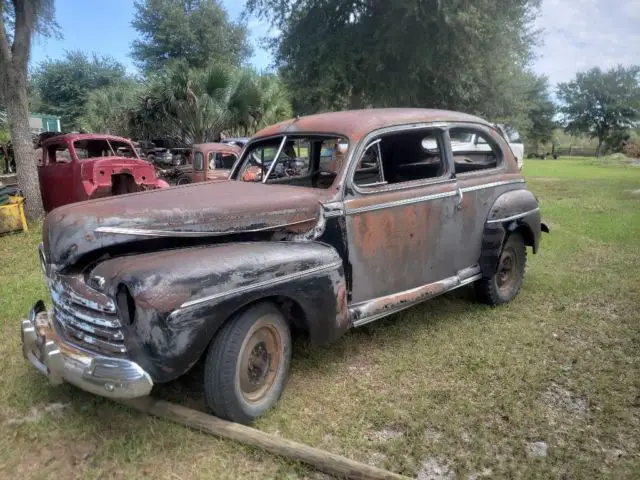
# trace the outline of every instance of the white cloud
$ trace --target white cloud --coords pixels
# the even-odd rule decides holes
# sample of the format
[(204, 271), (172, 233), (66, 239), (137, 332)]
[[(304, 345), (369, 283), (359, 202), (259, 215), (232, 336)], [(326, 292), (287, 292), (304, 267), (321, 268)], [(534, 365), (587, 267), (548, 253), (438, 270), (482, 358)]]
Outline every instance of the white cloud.
[(640, 29), (637, 24), (640, 17), (640, 0), (543, 0), (540, 17), (536, 20), (536, 27), (544, 29), (542, 37), (544, 44), (537, 51), (539, 57), (534, 64), (536, 72), (549, 76), (552, 85), (572, 79), (577, 71), (584, 70), (596, 66), (607, 68), (620, 64), (627, 65), (640, 64)]

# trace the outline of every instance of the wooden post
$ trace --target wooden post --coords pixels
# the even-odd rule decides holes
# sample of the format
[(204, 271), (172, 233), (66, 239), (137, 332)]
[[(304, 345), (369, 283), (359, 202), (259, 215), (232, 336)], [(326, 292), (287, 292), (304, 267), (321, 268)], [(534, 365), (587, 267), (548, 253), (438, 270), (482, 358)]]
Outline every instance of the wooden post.
[(172, 421), (206, 433), (264, 449), (269, 452), (314, 466), (318, 470), (330, 474), (353, 479), (390, 480), (409, 480), (407, 477), (368, 465), (322, 450), (275, 436), (247, 426), (224, 420), (205, 413), (151, 397), (144, 397), (130, 400), (118, 400), (118, 402), (154, 416)]

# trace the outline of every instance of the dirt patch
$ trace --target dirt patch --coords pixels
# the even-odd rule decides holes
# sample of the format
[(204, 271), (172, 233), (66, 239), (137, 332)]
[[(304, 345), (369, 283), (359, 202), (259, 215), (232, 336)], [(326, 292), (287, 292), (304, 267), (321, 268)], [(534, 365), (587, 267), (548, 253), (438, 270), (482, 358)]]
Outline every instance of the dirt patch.
[(530, 443), (526, 445), (527, 454), (531, 457), (546, 457), (548, 450), (548, 446), (546, 442), (542, 441), (538, 441)]
[(52, 415), (59, 416), (63, 410), (70, 406), (70, 403), (61, 403), (57, 402), (44, 405), (38, 405), (31, 408), (26, 416), (10, 418), (4, 422), (7, 425), (20, 425), (26, 423), (31, 423), (36, 422), (43, 418), (46, 415)]
[(453, 480), (457, 477), (449, 463), (440, 458), (431, 458), (424, 461), (420, 470), (417, 476), (417, 480)]
[(405, 434), (405, 429), (400, 426), (392, 426), (376, 431), (368, 432), (367, 436), (370, 440), (380, 442), (385, 442), (392, 439), (400, 437)]
[(20, 476), (29, 478), (36, 474), (42, 478), (59, 478), (63, 479), (84, 478), (84, 472), (91, 467), (94, 454), (97, 448), (94, 440), (86, 441), (69, 440), (68, 442), (62, 442), (46, 445), (37, 445), (37, 455), (22, 455), (16, 471), (20, 472)]
[(547, 409), (547, 417), (551, 426), (561, 422), (571, 421), (572, 419), (581, 418), (586, 414), (588, 406), (587, 400), (579, 396), (567, 389), (553, 382), (550, 387), (542, 394), (542, 399)]
[(575, 304), (576, 309), (598, 316), (614, 320), (620, 317), (618, 313), (619, 309), (616, 304), (608, 300), (591, 297)]

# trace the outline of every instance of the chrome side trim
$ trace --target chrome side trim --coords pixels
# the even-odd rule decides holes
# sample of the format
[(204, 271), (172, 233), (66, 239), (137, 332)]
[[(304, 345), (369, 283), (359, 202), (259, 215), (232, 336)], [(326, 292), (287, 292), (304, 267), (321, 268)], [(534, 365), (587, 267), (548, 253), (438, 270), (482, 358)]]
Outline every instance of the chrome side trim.
[(418, 197), (416, 197), (373, 205), (353, 208), (346, 211), (347, 215), (348, 215), (390, 208), (424, 202), (432, 200), (450, 197), (457, 195), (457, 191), (453, 190), (453, 191), (446, 192)]
[(462, 188), (461, 190), (464, 192), (470, 192), (484, 189), (513, 184), (525, 183), (525, 179), (512, 179), (514, 180), (509, 180), (493, 182), (469, 187)]
[[(461, 279), (459, 274), (447, 278), (440, 281), (429, 284), (402, 292), (383, 297), (378, 298), (350, 306), (349, 311), (352, 315), (367, 304), (374, 302), (383, 304), (386, 307), (378, 311), (362, 317), (352, 323), (354, 327), (358, 327), (367, 324), (385, 317), (394, 314), (445, 293), (449, 292), (478, 280), (482, 277), (479, 265), (459, 272), (476, 272), (471, 276)], [(419, 290), (423, 290), (427, 292), (437, 286), (441, 287), (433, 293), (425, 295), (418, 300), (396, 304), (396, 305), (390, 308), (386, 308), (387, 302), (384, 301), (385, 298), (393, 299), (394, 297), (401, 296), (409, 292), (415, 292)]]
[(284, 275), (278, 277), (225, 291), (197, 299), (188, 301), (180, 305), (179, 309), (187, 308), (226, 297), (241, 294), (255, 289), (269, 287), (308, 276), (328, 271), (334, 270), (342, 266), (342, 261), (337, 261), (330, 264), (315, 267), (305, 270)]
[(536, 208), (528, 211), (503, 218), (488, 220), (487, 223), (500, 223), (509, 221), (528, 216), (529, 215), (540, 211), (539, 207)]
[(211, 237), (220, 236), (237, 233), (252, 233), (271, 230), (311, 222), (315, 222), (317, 218), (309, 218), (303, 220), (265, 227), (250, 229), (244, 229), (236, 231), (228, 231), (206, 232), (159, 230), (152, 230), (135, 228), (117, 227), (98, 227), (95, 231), (96, 233), (111, 234), (119, 234), (136, 236), (159, 237)]
[(458, 196), (460, 195), (459, 191), (465, 193), (484, 189), (513, 184), (525, 183), (525, 179), (515, 179), (513, 180), (508, 180), (488, 183), (446, 192), (418, 197), (416, 197), (373, 205), (348, 209), (346, 210), (347, 215), (401, 206), (424, 202), (437, 199), (446, 198), (452, 196)]

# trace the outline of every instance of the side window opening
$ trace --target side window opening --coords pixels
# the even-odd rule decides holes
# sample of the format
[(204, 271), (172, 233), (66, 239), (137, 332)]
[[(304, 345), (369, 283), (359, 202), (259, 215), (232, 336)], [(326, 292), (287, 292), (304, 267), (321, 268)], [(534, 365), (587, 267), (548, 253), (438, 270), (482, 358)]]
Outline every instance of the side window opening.
[(55, 144), (47, 147), (47, 164), (66, 164), (71, 163), (71, 156), (67, 146), (64, 144)]
[(374, 141), (368, 145), (354, 173), (354, 183), (361, 187), (370, 187), (385, 184), (395, 184), (443, 177), (447, 172), (446, 163), (442, 154), (443, 150), (443, 143), (441, 131), (436, 130), (420, 129), (385, 135)]
[(202, 152), (198, 151), (196, 151), (194, 155), (194, 170), (201, 171), (205, 170), (204, 169), (204, 156)]
[[(462, 174), (475, 171), (495, 168), (501, 163), (502, 155), (499, 146), (483, 131), (472, 128), (455, 127), (450, 129), (449, 133), (451, 140), (451, 145), (456, 174)], [(461, 142), (457, 140), (464, 138), (471, 140), (466, 142)]]
[(386, 184), (384, 173), (384, 169), (382, 161), (381, 139), (377, 139), (369, 144), (366, 148), (359, 162), (354, 173), (354, 183), (360, 187), (372, 187)]
[(236, 156), (234, 154), (226, 153), (222, 153), (221, 156), (221, 168), (226, 169), (231, 169), (233, 166), (236, 160)]

